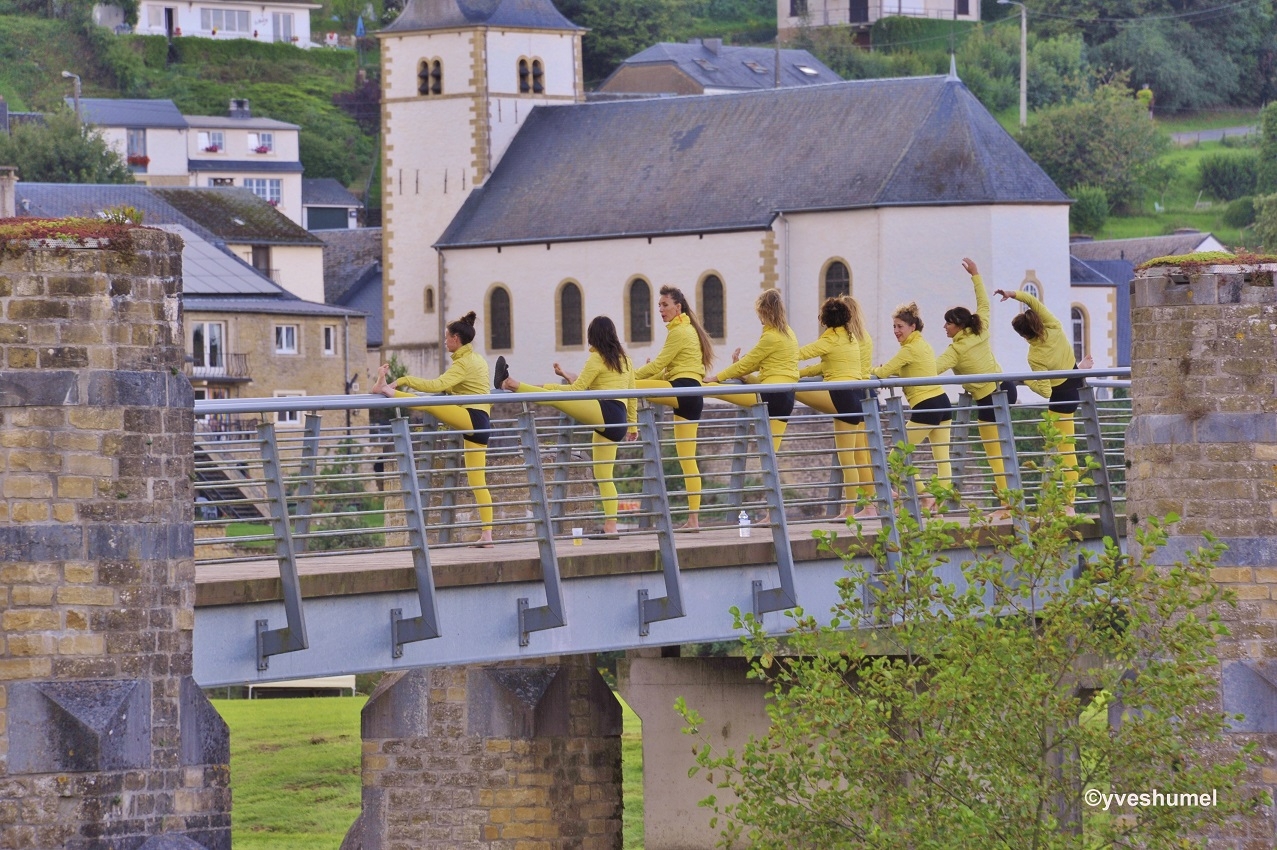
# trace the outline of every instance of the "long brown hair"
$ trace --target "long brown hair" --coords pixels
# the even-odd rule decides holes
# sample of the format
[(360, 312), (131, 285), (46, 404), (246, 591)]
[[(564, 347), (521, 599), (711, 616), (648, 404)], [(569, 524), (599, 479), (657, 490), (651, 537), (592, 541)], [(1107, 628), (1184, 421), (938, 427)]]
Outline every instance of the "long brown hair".
[(702, 363), (706, 371), (709, 371), (713, 361), (713, 349), (711, 341), (699, 320), (692, 310), (690, 304), (680, 289), (676, 287), (666, 285), (660, 288), (659, 294), (668, 297), (671, 301), (679, 306), (682, 314), (687, 316), (699, 339)]
[(1044, 336), (1046, 332), (1045, 326), (1036, 311), (1030, 308), (1014, 316), (1011, 321), (1013, 329), (1023, 338), (1027, 340), (1039, 339)]
[(596, 316), (590, 323), (587, 330), (587, 342), (600, 356), (610, 370), (619, 373), (626, 371), (627, 358), (613, 322), (608, 316)]
[(983, 333), (983, 321), (980, 315), (974, 314), (966, 307), (958, 306), (949, 309), (944, 315), (945, 322), (955, 325), (963, 330), (970, 330), (977, 335)]
[(769, 288), (761, 293), (757, 298), (755, 306), (760, 320), (764, 327), (783, 333), (789, 331), (782, 294), (777, 288)]
[(849, 336), (859, 341), (863, 340), (867, 335), (859, 302), (849, 294), (841, 297), (843, 302), (847, 305), (850, 313), (850, 318), (846, 324), (846, 329)]

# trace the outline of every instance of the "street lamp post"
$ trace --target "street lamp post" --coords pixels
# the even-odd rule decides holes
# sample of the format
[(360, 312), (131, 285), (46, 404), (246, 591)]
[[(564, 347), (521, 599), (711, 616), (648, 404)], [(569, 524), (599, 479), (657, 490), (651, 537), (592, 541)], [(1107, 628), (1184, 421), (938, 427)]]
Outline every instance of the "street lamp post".
[(81, 88), (81, 78), (75, 74), (64, 70), (61, 74), (63, 78), (69, 78), (73, 80), (73, 95), (74, 107), (78, 128), (82, 121), (80, 104)]
[(1020, 7), (1021, 25), (1020, 64), (1020, 127), (1025, 128), (1027, 121), (1027, 9), (1024, 4), (1015, 0), (997, 0), (998, 5), (1012, 5)]

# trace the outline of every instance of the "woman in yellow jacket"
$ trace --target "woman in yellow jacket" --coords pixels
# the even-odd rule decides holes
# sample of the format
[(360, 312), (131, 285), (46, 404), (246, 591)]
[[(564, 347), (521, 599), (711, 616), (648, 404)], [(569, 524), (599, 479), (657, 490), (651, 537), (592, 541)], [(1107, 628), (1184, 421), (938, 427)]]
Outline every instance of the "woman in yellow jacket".
[[(975, 261), (965, 257), (961, 263), (971, 277), (976, 299), (976, 310), (974, 314), (965, 307), (955, 307), (945, 312), (945, 332), (952, 342), (936, 361), (937, 374), (952, 370), (955, 375), (1000, 373), (1001, 368), (991, 350), (991, 306)], [(978, 428), (988, 462), (994, 477), (995, 489), (999, 494), (1006, 489), (1005, 467), (993, 407), (993, 395), (1000, 385), (992, 381), (965, 383), (963, 387), (977, 405)], [(1015, 402), (1014, 384), (1006, 384), (1009, 400)], [(1004, 511), (1006, 501), (999, 495)]]
[[(907, 425), (908, 441), (916, 447), (923, 442), (929, 443), (937, 469), (937, 477), (941, 486), (949, 488), (952, 474), (950, 459), (950, 441), (951, 401), (939, 385), (904, 386), (903, 391), (910, 406), (910, 420)], [(923, 322), (916, 303), (910, 302), (896, 308), (893, 317), (893, 334), (901, 346), (898, 353), (887, 363), (870, 370), (870, 374), (879, 378), (896, 376), (910, 378), (937, 376), (936, 359), (932, 346), (922, 337)], [(929, 505), (934, 505), (934, 499), (925, 499)]]
[[(658, 311), (668, 331), (665, 343), (655, 360), (635, 370), (635, 384), (639, 389), (700, 387), (713, 360), (712, 346), (708, 336), (681, 290), (675, 287), (664, 286), (659, 290)], [(693, 531), (698, 530), (702, 485), (696, 454), (696, 439), (705, 399), (700, 396), (649, 397), (648, 402), (674, 408), (674, 426), (675, 447), (683, 474), (688, 500), (688, 517), (681, 530)]]
[[(1028, 363), (1032, 371), (1063, 371), (1078, 368), (1089, 369), (1093, 364), (1089, 355), (1080, 362), (1076, 361), (1070, 339), (1060, 321), (1036, 298), (1026, 292), (995, 290), (1002, 300), (1014, 299), (1026, 305), (1028, 309), (1016, 315), (1011, 322), (1013, 329), (1029, 343)], [(1029, 389), (1049, 400), (1047, 416), (1060, 432), (1062, 439), (1060, 449), (1065, 478), (1068, 483), (1070, 504), (1074, 497), (1074, 489), (1078, 476), (1076, 456), (1074, 452), (1075, 424), (1073, 416), (1080, 404), (1079, 391), (1085, 379), (1076, 377), (1024, 381)]]
[[(795, 383), (798, 379), (798, 341), (793, 331), (788, 325), (782, 296), (779, 290), (772, 288), (761, 293), (756, 301), (756, 311), (763, 328), (759, 342), (743, 357), (739, 348), (733, 352), (733, 364), (719, 372), (713, 379), (716, 384), (734, 378), (743, 378), (747, 384)], [(794, 391), (760, 392), (757, 397), (750, 394), (736, 394), (717, 397), (735, 404), (748, 407), (760, 400), (767, 404), (774, 451), (778, 452), (795, 402)]]
[[(633, 397), (625, 400), (609, 399), (574, 400), (558, 402), (540, 402), (560, 410), (582, 424), (595, 426), (592, 442), (593, 473), (600, 492), (604, 516), (604, 535), (611, 538), (617, 534), (617, 490), (614, 477), (617, 443), (637, 439), (637, 402)], [(612, 319), (599, 315), (592, 320), (586, 332), (590, 353), (579, 375), (574, 375), (555, 363), (554, 372), (570, 383), (538, 385), (524, 384), (511, 377), (504, 358), (498, 358), (494, 384), (499, 388), (521, 392), (612, 390), (631, 390), (635, 388), (634, 372), (621, 344)]]
[[(489, 374), (487, 362), (471, 347), (475, 334), (476, 315), (473, 311), (446, 326), (445, 347), (451, 353), (452, 363), (440, 378), (430, 380), (405, 376), (388, 384), (385, 379), (390, 366), (382, 364), (372, 391), (393, 398), (413, 397), (406, 389), (421, 393), (438, 393), (450, 395), (482, 395), (488, 393)], [(468, 482), (473, 492), (482, 528), (481, 535), (475, 546), (481, 548), (492, 547), (493, 512), (491, 495), (486, 483), (486, 453), (489, 437), (491, 404), (460, 404), (428, 407), (428, 412), (449, 427), (463, 433), (463, 457)]]
[[(869, 461), (861, 402), (865, 391), (841, 389), (798, 392), (795, 399), (811, 408), (834, 416), (834, 438), (844, 481), (844, 506), (838, 517), (844, 520), (854, 515), (857, 497), (873, 498), (872, 471)], [(866, 375), (861, 351), (863, 332), (858, 311), (854, 315), (854, 326), (860, 333), (853, 332), (853, 314), (848, 298), (829, 298), (821, 305), (820, 322), (825, 329), (817, 340), (800, 348), (798, 355), (800, 361), (819, 357), (819, 362), (800, 370), (800, 377), (822, 376), (825, 381), (862, 380)]]

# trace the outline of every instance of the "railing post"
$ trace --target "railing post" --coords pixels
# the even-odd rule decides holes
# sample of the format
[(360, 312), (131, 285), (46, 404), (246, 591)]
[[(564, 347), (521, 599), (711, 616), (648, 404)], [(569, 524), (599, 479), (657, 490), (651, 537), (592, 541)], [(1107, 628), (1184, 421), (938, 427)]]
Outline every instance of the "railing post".
[(318, 461), (318, 451), (322, 419), (317, 413), (307, 413), (305, 419), (304, 435), (299, 474), (300, 478), (296, 498), (297, 509), (294, 521), (295, 535), (299, 538), (293, 542), (298, 551), (306, 551), (308, 542), (304, 537), (309, 533), (313, 509), (312, 496), (315, 490)]
[(400, 487), (404, 492), (404, 506), (413, 562), (416, 587), (421, 614), (411, 619), (404, 619), (400, 608), (391, 609), (392, 658), (403, 657), (403, 644), (440, 637), (440, 629), (432, 568), (430, 563), (420, 482), (408, 418), (398, 417), (391, 421), (391, 431), (400, 479)]
[(957, 494), (965, 493), (964, 485), (971, 461), (971, 445), (972, 399), (968, 393), (962, 391), (959, 395), (958, 405), (950, 428), (950, 455), (954, 489)]
[[(903, 398), (894, 395), (888, 398), (886, 406), (887, 420), (894, 448), (898, 448), (903, 444), (909, 444), (908, 430), (903, 408)], [(922, 518), (917, 488), (916, 476), (910, 475), (900, 482), (902, 489), (901, 500), (911, 515), (920, 523)], [(894, 503), (889, 498), (888, 502), (891, 512), (893, 527), (895, 523)], [(915, 458), (910, 457), (910, 465), (913, 465)], [(915, 454), (918, 447), (914, 446)], [(888, 476), (885, 481), (891, 481)]]
[(728, 504), (733, 510), (739, 509), (744, 503), (744, 487), (745, 489), (751, 423), (748, 417), (737, 417), (736, 421), (729, 479)]
[(545, 483), (536, 433), (535, 416), (531, 410), (525, 410), (518, 416), (518, 425), (521, 442), (525, 453), (529, 495), (535, 528), (540, 532), (536, 534), (547, 604), (531, 608), (526, 597), (517, 599), (519, 646), (529, 646), (531, 632), (560, 627), (567, 623), (561, 595), (561, 584), (552, 526), (551, 507), (547, 502)]
[(650, 406), (639, 410), (638, 417), (639, 434), (643, 445), (643, 474), (645, 491), (650, 484), (651, 497), (655, 502), (658, 543), (665, 588), (665, 597), (649, 600), (646, 588), (638, 591), (640, 635), (647, 636), (650, 623), (684, 616), (681, 591), (681, 578), (673, 536), (673, 526), (667, 489), (665, 484), (659, 427), (656, 420), (656, 412)]
[[(1022, 506), (1027, 501), (1022, 478), (1008, 395), (1004, 390), (998, 389), (993, 394), (992, 400), (995, 413), (995, 418), (1003, 460), (1005, 478), (1008, 490), (1020, 493)], [(1021, 511), (1021, 516), (1015, 522), (1015, 527), (1023, 538), (1027, 539), (1030, 531), (1027, 518)]]
[(264, 484), (270, 509), (287, 624), (283, 628), (268, 629), (268, 620), (256, 620), (257, 666), (259, 671), (268, 669), (270, 655), (303, 650), (308, 647), (296, 558), (274, 424), (267, 422), (257, 426), (257, 437), (261, 441)]
[[(460, 433), (439, 429), (438, 420), (431, 415), (430, 419), (436, 423), (436, 427), (424, 433), (431, 455), (428, 472), (434, 478), (434, 456), (442, 454), (442, 486), (440, 490), (439, 521), (435, 526), (439, 543), (452, 543), (456, 509), (456, 488), (458, 484), (458, 465), (462, 450)], [(423, 504), (423, 508), (428, 510), (430, 506)]]
[[(1097, 460), (1097, 468), (1090, 471), (1094, 483), (1101, 533), (1114, 541), (1118, 540), (1116, 513), (1113, 506), (1113, 496), (1098, 408), (1093, 387), (1086, 385), (1079, 390), (1080, 403), (1076, 416), (1081, 422), (1088, 454)], [(1080, 458), (1078, 464), (1080, 477), (1083, 470)]]
[(749, 408), (757, 441), (766, 502), (772, 527), (772, 537), (779, 576), (780, 588), (762, 589), (760, 580), (753, 582), (753, 604), (755, 616), (759, 618), (766, 612), (786, 610), (798, 604), (794, 574), (793, 556), (789, 541), (779, 466), (772, 439), (767, 403), (759, 401)]
[[(868, 394), (861, 402), (865, 418), (869, 450), (874, 468), (875, 489), (878, 504), (883, 507), (879, 515), (881, 526), (888, 534), (888, 544), (886, 553), (887, 567), (894, 572), (899, 568), (900, 539), (896, 509), (896, 501), (893, 497), (887, 441), (877, 392)], [(887, 419), (892, 423), (898, 434), (903, 433), (903, 410), (899, 397), (888, 398)], [(896, 437), (896, 443), (903, 442), (903, 437)], [(871, 600), (865, 599), (866, 607)]]
[[(559, 412), (556, 421), (556, 441), (554, 482), (549, 505), (548, 518), (554, 520), (563, 519), (566, 513), (567, 488), (570, 482), (572, 449), (572, 439), (574, 435), (571, 420), (566, 414)], [(553, 528), (547, 525), (547, 532), (553, 534)], [(533, 446), (535, 446), (535, 429), (533, 425)], [(538, 454), (538, 470), (540, 468)]]

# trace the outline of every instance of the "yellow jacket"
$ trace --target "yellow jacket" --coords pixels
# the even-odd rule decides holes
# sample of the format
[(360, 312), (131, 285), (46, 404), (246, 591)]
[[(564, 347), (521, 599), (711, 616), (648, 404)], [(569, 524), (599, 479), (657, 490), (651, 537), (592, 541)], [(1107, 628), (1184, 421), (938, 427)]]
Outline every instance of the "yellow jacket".
[[(792, 383), (798, 381), (798, 342), (792, 328), (787, 328), (784, 333), (765, 327), (758, 343), (737, 361), (717, 374), (715, 380), (720, 383), (733, 378), (743, 378), (749, 383)], [(755, 370), (759, 375), (753, 377)]]
[(681, 313), (665, 325), (668, 331), (664, 345), (654, 360), (636, 369), (634, 373), (635, 379), (660, 378), (671, 382), (681, 378), (691, 378), (704, 382), (705, 372), (700, 339), (687, 314)]
[[(591, 347), (589, 356), (576, 380), (570, 384), (547, 384), (542, 386), (547, 390), (564, 391), (582, 391), (631, 390), (635, 388), (634, 373), (629, 358), (623, 358), (623, 372), (617, 372), (610, 369), (595, 349)], [(624, 400), (627, 411), (627, 422), (633, 424), (637, 422), (637, 400), (632, 397)]]
[[(438, 379), (426, 379), (404, 376), (396, 382), (395, 397), (413, 397), (412, 393), (399, 391), (404, 387), (420, 393), (441, 393), (451, 395), (480, 395), (491, 393), (488, 365), (482, 356), (474, 351), (471, 344), (464, 344), (451, 354), (452, 362), (448, 369)], [(491, 413), (491, 404), (468, 404), (464, 406)]]
[[(950, 370), (956, 375), (998, 373), (1002, 371), (991, 350), (990, 342), (991, 332), (991, 312), (990, 303), (980, 275), (972, 275), (972, 281), (975, 291), (977, 314), (982, 321), (982, 331), (978, 335), (969, 329), (963, 330), (953, 337), (949, 346), (936, 360), (937, 374)], [(976, 383), (964, 384), (963, 388), (975, 400), (983, 399), (998, 388), (995, 382), (987, 381)]]
[[(895, 357), (883, 365), (870, 370), (870, 374), (876, 377), (891, 377), (896, 376), (909, 378), (937, 376), (936, 360), (933, 348), (923, 338), (919, 331), (914, 331), (905, 339)], [(920, 402), (945, 394), (939, 385), (904, 386), (903, 391), (910, 406), (915, 406)]]
[[(1028, 342), (1029, 346), (1028, 363), (1032, 371), (1060, 371), (1075, 368), (1076, 362), (1071, 342), (1059, 320), (1036, 298), (1022, 291), (1011, 293), (1014, 299), (1025, 304), (1037, 313), (1045, 329), (1044, 335)], [(1066, 379), (1025, 380), (1026, 387), (1039, 395), (1049, 398), (1052, 388), (1064, 383)]]
[(822, 375), (826, 381), (856, 380), (863, 378), (861, 348), (860, 342), (848, 335), (845, 327), (828, 328), (813, 342), (799, 349), (798, 356), (799, 361), (820, 357), (820, 362), (800, 369), (800, 376), (805, 377)]
[(859, 341), (860, 359), (860, 374), (861, 378), (867, 378), (870, 374), (873, 362), (873, 339), (867, 332)]

